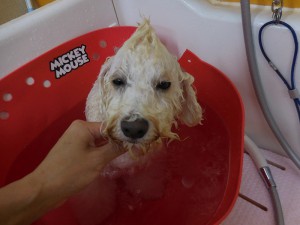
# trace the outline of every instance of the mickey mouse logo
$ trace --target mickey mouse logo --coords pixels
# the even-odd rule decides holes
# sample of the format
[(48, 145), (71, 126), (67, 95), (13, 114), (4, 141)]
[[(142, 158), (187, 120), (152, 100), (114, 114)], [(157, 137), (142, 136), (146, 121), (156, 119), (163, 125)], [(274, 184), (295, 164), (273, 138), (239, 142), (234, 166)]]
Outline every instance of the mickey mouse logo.
[(50, 61), (50, 70), (55, 72), (55, 79), (59, 79), (69, 73), (73, 70), (75, 70), (81, 66), (82, 66), (90, 61), (88, 57), (88, 55), (86, 51), (86, 46), (82, 44), (80, 47), (77, 47), (64, 54), (57, 57), (52, 61)]

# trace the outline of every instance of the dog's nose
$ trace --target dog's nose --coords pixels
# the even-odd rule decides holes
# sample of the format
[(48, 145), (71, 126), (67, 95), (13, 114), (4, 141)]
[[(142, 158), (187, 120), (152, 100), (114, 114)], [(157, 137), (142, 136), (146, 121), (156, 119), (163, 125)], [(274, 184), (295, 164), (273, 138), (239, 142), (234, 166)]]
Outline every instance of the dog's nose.
[(127, 121), (125, 120), (121, 121), (121, 129), (124, 135), (127, 137), (134, 139), (142, 138), (147, 132), (149, 127), (149, 125), (148, 121), (142, 118), (137, 118), (136, 120), (132, 121)]

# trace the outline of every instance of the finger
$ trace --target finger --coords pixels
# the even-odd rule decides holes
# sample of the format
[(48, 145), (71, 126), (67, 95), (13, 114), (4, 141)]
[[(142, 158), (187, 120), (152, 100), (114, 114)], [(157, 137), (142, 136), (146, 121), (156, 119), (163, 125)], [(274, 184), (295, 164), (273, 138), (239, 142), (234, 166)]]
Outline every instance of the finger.
[(109, 143), (101, 147), (95, 148), (96, 151), (101, 151), (101, 156), (104, 163), (106, 164), (108, 163), (117, 157), (124, 153), (124, 152), (117, 148), (113, 145)]
[(101, 137), (101, 133), (100, 131), (102, 123), (98, 122), (88, 122), (81, 120), (74, 120), (65, 132), (66, 135), (70, 133), (74, 135), (74, 134), (80, 138), (87, 139), (85, 138), (91, 139), (89, 138), (97, 139)]
[(102, 123), (98, 122), (87, 122), (83, 121), (84, 125), (88, 131), (89, 133), (89, 145), (93, 147), (99, 147), (104, 145), (107, 144), (108, 141), (101, 135), (101, 129)]
[(90, 133), (93, 137), (94, 139), (98, 139), (102, 138), (101, 132), (100, 131), (102, 124), (103, 123), (97, 122), (85, 122), (85, 126), (86, 126)]

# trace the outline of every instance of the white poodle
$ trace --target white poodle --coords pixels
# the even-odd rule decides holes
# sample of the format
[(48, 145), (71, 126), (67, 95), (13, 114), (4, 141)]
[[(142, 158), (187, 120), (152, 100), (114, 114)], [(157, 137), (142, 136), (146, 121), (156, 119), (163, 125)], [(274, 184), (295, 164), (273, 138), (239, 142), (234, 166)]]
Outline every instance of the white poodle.
[[(138, 195), (143, 199), (150, 199), (162, 197), (164, 188), (165, 168), (164, 159), (166, 150), (154, 151), (161, 148), (163, 139), (169, 140), (179, 139), (178, 135), (171, 131), (172, 125), (177, 125), (177, 119), (190, 127), (201, 123), (202, 111), (195, 94), (192, 84), (194, 80), (192, 76), (182, 70), (175, 56), (171, 55), (156, 35), (148, 20), (144, 20), (134, 33), (117, 52), (115, 56), (108, 58), (101, 69), (100, 74), (87, 98), (86, 107), (86, 117), (88, 121), (95, 121), (104, 123), (101, 129), (103, 136), (109, 139), (114, 149), (126, 152), (111, 162), (104, 170), (99, 181), (95, 181), (88, 189), (78, 196), (77, 200), (77, 215), (82, 224), (98, 224), (113, 212), (116, 204), (115, 191), (117, 184), (111, 181), (123, 178), (123, 190), (127, 190), (132, 196)], [(105, 203), (105, 211), (101, 210)], [(84, 201), (85, 208), (81, 209)]]
[(119, 50), (116, 55), (107, 59), (101, 70), (98, 78), (89, 94), (86, 105), (86, 117), (88, 121), (94, 121), (103, 122), (102, 133), (114, 143), (126, 150), (131, 150), (133, 146), (137, 149), (143, 149), (144, 152), (149, 150), (154, 143), (164, 138), (171, 139), (178, 139), (178, 135), (171, 131), (172, 124), (176, 124), (176, 119), (189, 126), (193, 126), (201, 123), (202, 113), (200, 105), (198, 104), (192, 84), (194, 80), (192, 76), (182, 70), (175, 56), (171, 55), (156, 35), (148, 20), (144, 20), (133, 35), (129, 38)]

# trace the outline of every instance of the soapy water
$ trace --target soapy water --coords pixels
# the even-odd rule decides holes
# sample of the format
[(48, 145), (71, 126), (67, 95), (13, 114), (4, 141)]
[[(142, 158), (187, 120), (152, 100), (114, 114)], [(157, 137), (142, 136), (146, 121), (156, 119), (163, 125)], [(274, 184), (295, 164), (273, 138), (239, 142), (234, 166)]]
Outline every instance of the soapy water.
[[(126, 173), (122, 172), (123, 168), (118, 171), (109, 169), (84, 190), (73, 197), (61, 207), (51, 212), (35, 223), (39, 225), (46, 224), (60, 224), (63, 220), (65, 225), (71, 224), (90, 225), (132, 225), (149, 224), (196, 225), (207, 224), (214, 214), (223, 198), (228, 178), (229, 152), (229, 140), (228, 133), (220, 117), (208, 107), (202, 105), (205, 110), (203, 124), (191, 128), (179, 125), (177, 132), (182, 140), (174, 140), (163, 149), (157, 150), (148, 158), (133, 168), (126, 168)], [(53, 130), (59, 124), (63, 123), (68, 124), (66, 120), (61, 119), (39, 136), (37, 141), (27, 146), (13, 166), (7, 180), (11, 181), (21, 177), (34, 169), (47, 153), (46, 149), (50, 149), (61, 134), (62, 130), (53, 135), (49, 135), (49, 129)], [(76, 113), (68, 117), (69, 122), (83, 115)], [(116, 173), (113, 177), (106, 175), (110, 171)], [(45, 148), (41, 148), (41, 143), (46, 144)]]

